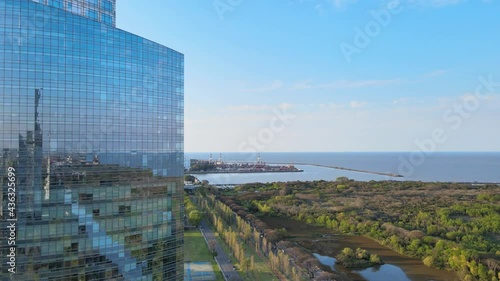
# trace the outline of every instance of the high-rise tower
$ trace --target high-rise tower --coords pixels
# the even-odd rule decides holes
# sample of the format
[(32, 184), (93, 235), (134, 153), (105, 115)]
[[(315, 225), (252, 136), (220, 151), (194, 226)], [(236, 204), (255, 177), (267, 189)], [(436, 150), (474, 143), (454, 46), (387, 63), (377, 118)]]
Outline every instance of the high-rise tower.
[(1, 240), (2, 279), (15, 280), (183, 280), (183, 141), (184, 59), (183, 54), (115, 27), (115, 0), (0, 0), (0, 168), (2, 237), (14, 238)]

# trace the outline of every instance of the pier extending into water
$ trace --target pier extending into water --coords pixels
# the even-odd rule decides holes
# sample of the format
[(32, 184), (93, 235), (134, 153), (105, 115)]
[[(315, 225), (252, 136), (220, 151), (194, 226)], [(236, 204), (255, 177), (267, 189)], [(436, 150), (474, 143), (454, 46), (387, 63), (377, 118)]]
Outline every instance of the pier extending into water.
[[(329, 168), (333, 169), (350, 171), (355, 172), (365, 173), (379, 175), (393, 177), (404, 177), (400, 174), (388, 173), (363, 170), (356, 169), (343, 167), (326, 165), (319, 164), (303, 163), (292, 163), (295, 165), (313, 166), (320, 167)], [(279, 164), (281, 165), (286, 163), (268, 163), (271, 164)]]

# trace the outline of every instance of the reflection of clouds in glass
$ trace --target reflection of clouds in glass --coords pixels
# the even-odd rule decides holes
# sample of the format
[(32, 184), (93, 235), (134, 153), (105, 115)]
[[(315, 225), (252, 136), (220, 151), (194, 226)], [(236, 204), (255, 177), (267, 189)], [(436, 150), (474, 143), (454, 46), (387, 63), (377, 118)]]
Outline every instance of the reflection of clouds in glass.
[[(14, 62), (29, 66), (4, 83), (6, 96), (16, 96), (16, 99), (3, 99), (0, 107), (2, 111), (0, 126), (4, 136), (0, 141), (2, 147), (17, 148), (17, 132), (27, 132), (33, 125), (33, 107), (26, 106), (33, 103), (32, 91), (34, 87), (42, 86), (46, 89), (40, 105), (42, 128), (52, 131), (51, 150), (66, 151), (73, 153), (82, 153), (115, 150), (119, 151), (138, 150), (173, 152), (182, 150), (183, 130), (183, 94), (175, 90), (183, 88), (183, 55), (177, 52), (120, 30), (91, 21), (85, 23), (84, 27), (73, 21), (62, 21), (64, 13), (56, 9), (37, 9), (43, 6), (37, 4), (32, 13), (20, 13), (19, 22), (26, 23), (19, 26), (16, 22), (11, 28), (11, 33), (18, 37), (27, 34), (34, 37), (18, 39), (25, 45), (26, 56), (17, 55), (14, 59), (5, 61), (3, 68), (8, 69), (15, 67)], [(14, 94), (12, 85), (19, 85), (18, 79), (26, 79), (29, 83), (22, 84)], [(81, 36), (58, 36), (73, 30), (78, 31)], [(169, 138), (171, 145), (164, 145), (160, 138)], [(38, 35), (37, 29), (44, 29), (44, 38)], [(50, 44), (52, 48), (42, 48), (43, 44)], [(13, 42), (13, 37), (8, 37), (7, 41)], [(50, 146), (45, 145), (44, 149), (48, 151)], [(83, 35), (86, 39), (80, 40)]]

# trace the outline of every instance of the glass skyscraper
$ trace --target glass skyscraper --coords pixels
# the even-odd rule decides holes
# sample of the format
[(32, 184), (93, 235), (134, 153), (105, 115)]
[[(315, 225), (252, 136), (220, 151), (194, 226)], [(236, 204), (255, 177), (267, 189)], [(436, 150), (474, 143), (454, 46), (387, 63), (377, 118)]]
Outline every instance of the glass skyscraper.
[(2, 280), (183, 280), (183, 139), (184, 61), (183, 54), (115, 27), (115, 0), (0, 0), (0, 125), (1, 247)]

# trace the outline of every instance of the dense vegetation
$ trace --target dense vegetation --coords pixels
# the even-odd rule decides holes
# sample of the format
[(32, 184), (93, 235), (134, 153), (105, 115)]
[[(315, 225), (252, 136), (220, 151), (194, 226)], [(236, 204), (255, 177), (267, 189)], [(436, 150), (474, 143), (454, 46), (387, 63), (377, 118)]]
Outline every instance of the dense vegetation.
[[(293, 182), (284, 182), (265, 184), (247, 184), (228, 191), (211, 190), (216, 194), (234, 211), (244, 217), (263, 214), (286, 217), (344, 232), (369, 236), (403, 254), (419, 258), (428, 266), (455, 271), (461, 280), (481, 280), (496, 281), (500, 279), (500, 186), (495, 184), (421, 183), (423, 182), (358, 182), (340, 177), (337, 181)], [(273, 235), (284, 235), (279, 230), (275, 230)]]
[(189, 198), (189, 197), (185, 196), (184, 199), (185, 213), (187, 218), (190, 225), (194, 226), (198, 226), (203, 218), (203, 213), (199, 211)]
[(196, 163), (191, 166), (189, 170), (192, 172), (207, 171), (212, 171), (216, 169), (216, 168), (215, 164), (210, 163), (206, 162), (199, 162), (201, 163)]
[(363, 249), (357, 248), (356, 251), (347, 247), (342, 250), (342, 252), (336, 256), (336, 263), (342, 264), (344, 266), (348, 268), (365, 268), (377, 265), (383, 264), (380, 258), (375, 254), (371, 254), (367, 251)]
[(196, 181), (196, 177), (192, 175), (187, 174), (185, 175), (184, 176), (184, 181), (189, 182), (194, 182)]

